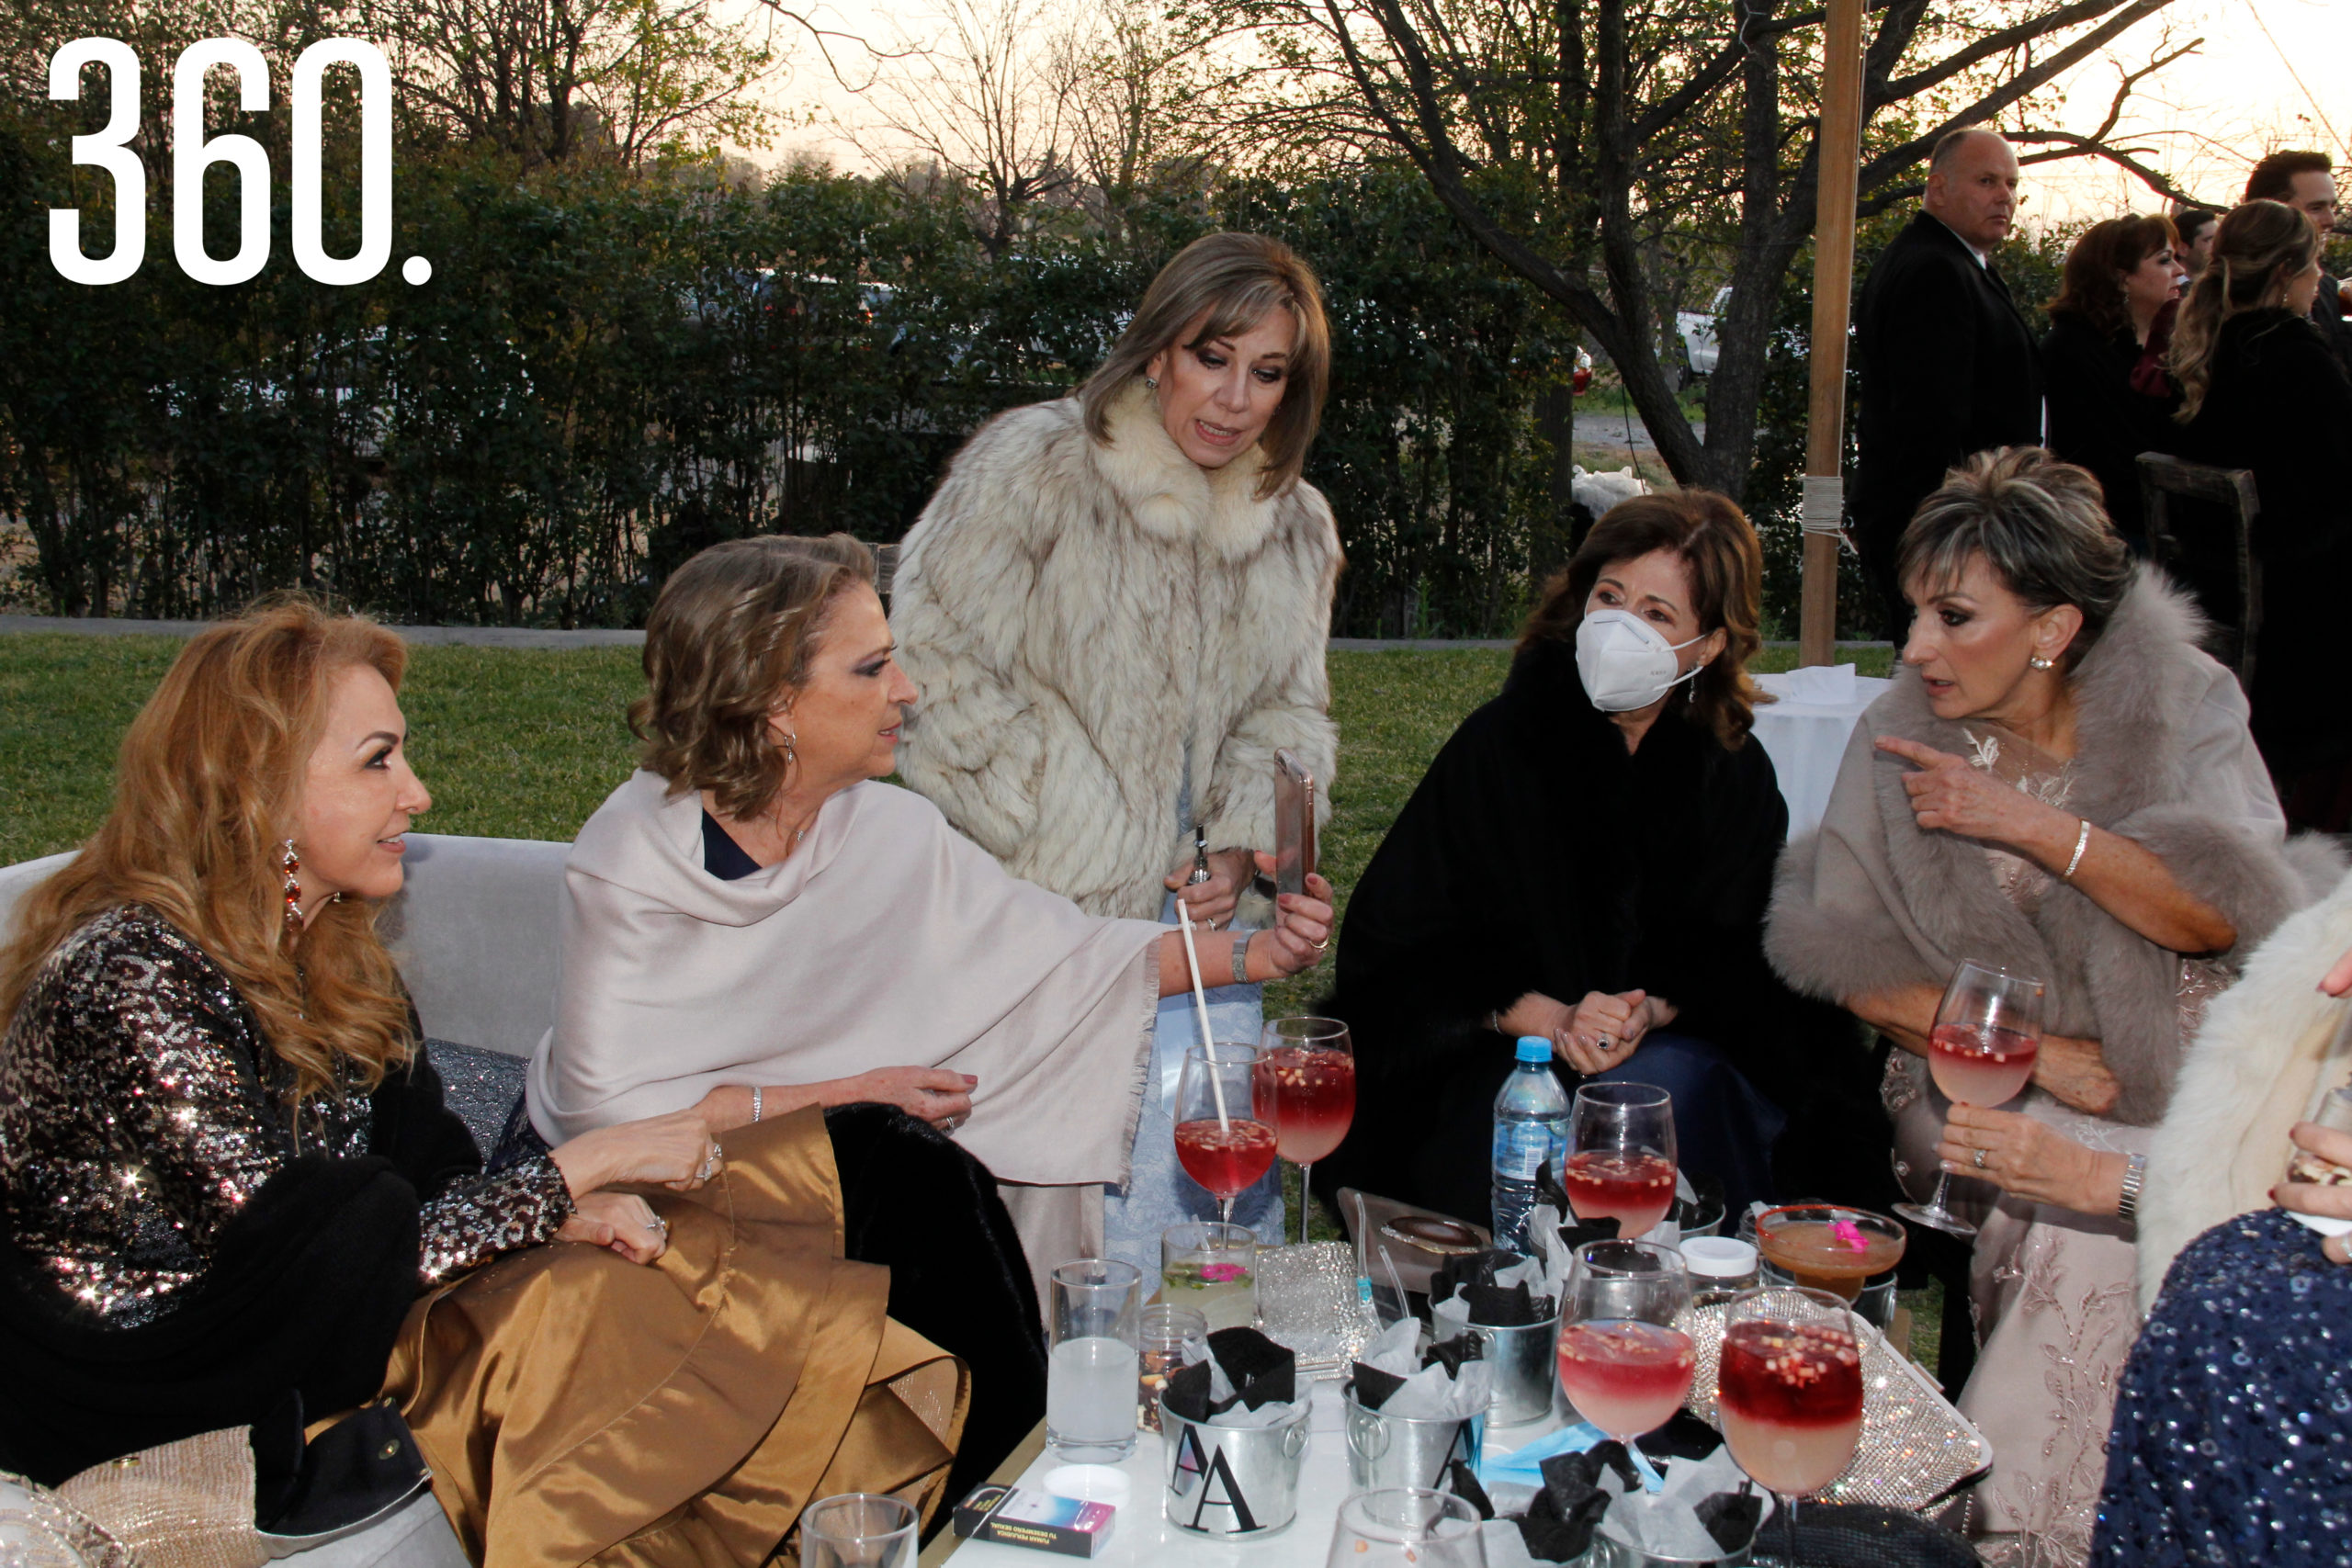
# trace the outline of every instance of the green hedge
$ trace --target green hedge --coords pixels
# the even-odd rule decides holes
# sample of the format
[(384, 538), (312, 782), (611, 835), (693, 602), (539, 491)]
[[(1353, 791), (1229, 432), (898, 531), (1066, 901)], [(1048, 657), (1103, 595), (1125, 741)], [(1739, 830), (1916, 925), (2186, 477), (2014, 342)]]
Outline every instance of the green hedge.
[[(1217, 226), (1260, 229), (1291, 240), (1322, 272), (1337, 326), (1335, 389), (1309, 474), (1332, 498), (1350, 559), (1337, 620), (1351, 635), (1480, 635), (1507, 629), (1523, 607), (1531, 564), (1558, 554), (1532, 401), (1574, 353), (1563, 320), (1467, 243), (1408, 171), (1361, 169), (1284, 185), (1244, 181), (1134, 213), (1116, 241), (1073, 221), (1044, 226), (991, 263), (951, 195), (914, 199), (867, 179), (804, 173), (742, 193), (695, 172), (564, 169), (520, 178), (500, 164), (445, 155), (402, 163), (393, 265), (371, 286), (337, 290), (308, 282), (288, 264), (282, 188), (274, 263), (250, 284), (219, 289), (187, 281), (170, 262), (167, 191), (153, 194), (148, 261), (131, 282), (100, 289), (65, 284), (47, 265), (44, 208), (66, 199), (61, 141), (42, 141), (0, 125), (0, 274), (13, 299), (0, 323), (0, 515), (21, 520), (36, 548), (17, 597), (56, 613), (177, 616), (214, 614), (274, 587), (302, 584), (404, 622), (564, 626), (637, 625), (669, 568), (708, 542), (751, 532), (843, 530), (880, 542), (905, 531), (959, 441), (997, 410), (1062, 393), (1098, 362), (1150, 275), (1185, 242)], [(412, 288), (398, 265), (413, 253), (433, 261), (432, 281)], [(230, 182), (215, 178), (216, 227), (229, 226)]]

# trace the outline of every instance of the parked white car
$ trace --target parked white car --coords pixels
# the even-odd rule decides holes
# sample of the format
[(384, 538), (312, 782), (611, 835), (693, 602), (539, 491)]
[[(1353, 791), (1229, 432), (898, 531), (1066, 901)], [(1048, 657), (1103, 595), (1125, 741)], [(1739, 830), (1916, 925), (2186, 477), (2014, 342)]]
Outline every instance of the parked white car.
[(1720, 358), (1717, 334), (1721, 314), (1725, 308), (1731, 290), (1726, 287), (1716, 291), (1708, 312), (1680, 311), (1677, 313), (1678, 333), (1684, 345), (1686, 365), (1681, 384), (1687, 387), (1692, 379), (1713, 374)]

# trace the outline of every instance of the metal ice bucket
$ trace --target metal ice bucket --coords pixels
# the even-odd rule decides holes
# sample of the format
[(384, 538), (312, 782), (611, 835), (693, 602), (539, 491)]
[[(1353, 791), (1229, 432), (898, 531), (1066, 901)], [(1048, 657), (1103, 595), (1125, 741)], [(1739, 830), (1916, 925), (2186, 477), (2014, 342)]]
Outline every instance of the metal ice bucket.
[(1552, 1317), (1531, 1325), (1500, 1326), (1469, 1324), (1469, 1329), (1485, 1344), (1484, 1359), (1493, 1369), (1493, 1399), (1486, 1418), (1495, 1426), (1512, 1426), (1542, 1419), (1550, 1415), (1556, 1372), (1556, 1346), (1560, 1320), (1555, 1313)]
[(1269, 1427), (1249, 1428), (1219, 1427), (1189, 1419), (1168, 1407), (1164, 1390), (1159, 1396), (1164, 1459), (1164, 1514), (1170, 1524), (1188, 1532), (1216, 1538), (1248, 1540), (1269, 1536), (1288, 1527), (1295, 1519), (1302, 1463), (1309, 1443), (1309, 1400), (1301, 1398), (1290, 1418)]
[(1363, 1407), (1351, 1387), (1345, 1394), (1344, 1424), (1352, 1491), (1410, 1487), (1450, 1490), (1449, 1465), (1457, 1460), (1476, 1469), (1481, 1460), (1487, 1415), (1484, 1411), (1463, 1419), (1439, 1419), (1396, 1416)]

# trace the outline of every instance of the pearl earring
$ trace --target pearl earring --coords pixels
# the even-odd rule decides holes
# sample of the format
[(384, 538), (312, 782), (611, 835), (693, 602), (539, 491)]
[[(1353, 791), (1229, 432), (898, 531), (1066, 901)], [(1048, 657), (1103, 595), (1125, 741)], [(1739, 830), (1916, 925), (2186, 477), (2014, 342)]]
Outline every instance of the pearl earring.
[(2031, 668), (2040, 671), (2048, 671), (2054, 668), (2054, 660), (2039, 655), (2030, 657), (2029, 662)]

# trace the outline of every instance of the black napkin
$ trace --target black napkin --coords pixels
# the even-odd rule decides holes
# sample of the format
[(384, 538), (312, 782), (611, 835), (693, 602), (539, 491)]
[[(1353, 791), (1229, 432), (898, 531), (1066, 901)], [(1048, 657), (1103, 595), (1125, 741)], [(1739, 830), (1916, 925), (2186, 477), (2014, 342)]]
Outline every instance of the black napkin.
[(1553, 1456), (1541, 1461), (1544, 1486), (1517, 1522), (1530, 1556), (1542, 1561), (1564, 1562), (1577, 1559), (1589, 1549), (1594, 1533), (1611, 1499), (1597, 1483), (1603, 1466), (1590, 1453)]
[(1613, 1471), (1620, 1480), (1623, 1490), (1631, 1491), (1644, 1485), (1640, 1473), (1633, 1462), (1625, 1444), (1615, 1439), (1606, 1439), (1589, 1450), (1585, 1456), (1594, 1461), (1594, 1473), (1596, 1477), (1602, 1467)]
[(1405, 1382), (1405, 1379), (1362, 1362), (1354, 1364), (1351, 1386), (1360, 1405), (1368, 1410), (1379, 1410)]
[(1492, 1502), (1476, 1478), (1474, 1469), (1465, 1461), (1456, 1459), (1448, 1465), (1449, 1487), (1453, 1494), (1476, 1510), (1482, 1521), (1493, 1519), (1496, 1516)]
[(1521, 1255), (1507, 1251), (1486, 1250), (1446, 1259), (1432, 1274), (1430, 1295), (1433, 1305), (1461, 1295), (1473, 1323), (1489, 1326), (1517, 1326), (1540, 1322), (1551, 1315), (1551, 1297), (1536, 1297), (1523, 1281), (1505, 1288), (1495, 1283), (1496, 1274), (1524, 1260)]
[(1683, 1171), (1681, 1176), (1690, 1182), (1695, 1196), (1690, 1200), (1677, 1199), (1670, 1214), (1687, 1234), (1721, 1222), (1726, 1213), (1724, 1187), (1719, 1179)]
[(1446, 1366), (1449, 1378), (1458, 1381), (1464, 1362), (1484, 1359), (1484, 1341), (1474, 1334), (1464, 1333), (1451, 1339), (1431, 1345), (1423, 1354), (1421, 1365), (1425, 1369), (1441, 1361)]
[[(1253, 1411), (1270, 1403), (1290, 1404), (1296, 1400), (1295, 1354), (1251, 1328), (1237, 1327), (1216, 1330), (1207, 1337), (1211, 1358), (1223, 1369), (1235, 1392), (1235, 1398), (1212, 1404), (1209, 1362), (1205, 1360), (1182, 1367), (1170, 1374), (1166, 1386), (1168, 1407), (1189, 1420), (1204, 1421), (1239, 1404)], [(1372, 1370), (1358, 1365), (1359, 1374)]]
[(1637, 1447), (1655, 1460), (1702, 1460), (1723, 1446), (1723, 1438), (1713, 1427), (1684, 1410), (1679, 1410), (1666, 1425), (1636, 1439)]
[(1694, 1511), (1700, 1523), (1725, 1553), (1736, 1552), (1752, 1541), (1762, 1517), (1763, 1499), (1748, 1492), (1728, 1492), (1712, 1495), (1701, 1502)]

